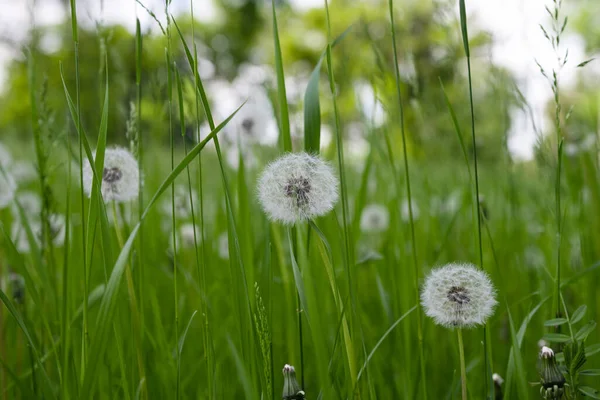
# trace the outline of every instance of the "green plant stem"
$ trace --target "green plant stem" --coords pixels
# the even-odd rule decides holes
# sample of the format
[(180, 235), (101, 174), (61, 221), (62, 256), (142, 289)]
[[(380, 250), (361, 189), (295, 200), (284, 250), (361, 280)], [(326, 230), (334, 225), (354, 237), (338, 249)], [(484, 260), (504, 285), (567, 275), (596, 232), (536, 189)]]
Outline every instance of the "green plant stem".
[[(141, 334), (140, 319), (132, 273), (130, 264), (128, 263), (125, 268), (126, 280), (129, 298), (130, 307), (132, 315), (132, 324), (135, 336), (137, 360), (140, 377), (140, 381), (142, 384), (140, 398), (144, 399), (147, 397), (147, 393), (144, 389), (146, 380), (143, 353), (141, 340), (142, 336)], [(112, 203), (112, 208), (115, 231), (120, 249), (123, 249), (124, 245), (124, 239), (119, 224), (116, 203), (114, 200)]]
[(422, 320), (422, 312), (419, 291), (419, 267), (417, 255), (412, 198), (408, 158), (404, 117), (404, 110), (401, 93), (400, 82), (400, 77), (396, 44), (396, 37), (393, 8), (393, 0), (389, 0), (389, 7), (392, 37), (395, 70), (396, 88), (400, 112), (400, 121), (403, 151), (403, 156), (405, 175), (406, 188), (408, 200), (411, 238), (412, 254), (414, 273), (414, 280), (413, 284), (416, 298), (417, 310), (417, 333), (419, 345), (419, 349), (421, 381), (421, 389), (423, 398), (427, 399), (427, 389), (425, 363), (423, 335)]
[(461, 386), (462, 400), (467, 400), (467, 383), (466, 368), (464, 352), (464, 348), (462, 331), (461, 327), (457, 329), (458, 342), (460, 362), (461, 376)]

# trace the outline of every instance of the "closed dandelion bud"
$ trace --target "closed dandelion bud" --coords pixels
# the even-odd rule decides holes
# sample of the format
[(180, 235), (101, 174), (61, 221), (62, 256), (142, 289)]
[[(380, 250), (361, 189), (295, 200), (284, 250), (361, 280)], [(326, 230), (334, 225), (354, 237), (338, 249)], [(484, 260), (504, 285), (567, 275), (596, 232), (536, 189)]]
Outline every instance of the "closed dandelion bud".
[(421, 293), (421, 301), (426, 314), (438, 324), (450, 328), (454, 327), (467, 328), (477, 325), (483, 325), (492, 314), (497, 303), (494, 288), (487, 274), (471, 264), (460, 264), (452, 263), (434, 270), (427, 277)]
[(283, 369), (284, 380), (283, 395), (283, 400), (305, 400), (305, 393), (301, 389), (297, 381), (294, 367), (290, 365), (286, 364)]
[(495, 373), (492, 376), (493, 381), (494, 385), (495, 396), (495, 400), (502, 400), (503, 398), (502, 386), (504, 382), (504, 380), (499, 374)]
[(23, 304), (25, 299), (25, 282), (23, 276), (17, 273), (11, 272), (8, 277), (9, 282), (12, 293), (12, 297), (15, 303), (19, 304)]
[(262, 208), (271, 220), (280, 222), (284, 224), (291, 225), (304, 220), (309, 220), (326, 214), (333, 209), (338, 199), (338, 181), (331, 166), (325, 161), (318, 157), (305, 153), (285, 154), (267, 166), (261, 175), (258, 184), (258, 195)]
[(554, 352), (551, 348), (545, 346), (541, 349), (538, 361), (538, 369), (542, 386), (540, 392), (544, 399), (550, 399), (554, 400), (561, 399), (564, 393), (565, 378), (558, 368)]
[[(139, 184), (140, 179), (138, 165), (137, 161), (129, 151), (123, 148), (111, 148), (105, 150), (105, 158), (103, 171), (97, 171), (100, 176), (97, 178), (102, 179), (101, 190), (104, 201), (126, 202), (138, 198)], [(91, 196), (93, 177), (93, 172), (89, 162), (84, 162), (83, 169), (83, 183), (84, 189), (88, 197)]]

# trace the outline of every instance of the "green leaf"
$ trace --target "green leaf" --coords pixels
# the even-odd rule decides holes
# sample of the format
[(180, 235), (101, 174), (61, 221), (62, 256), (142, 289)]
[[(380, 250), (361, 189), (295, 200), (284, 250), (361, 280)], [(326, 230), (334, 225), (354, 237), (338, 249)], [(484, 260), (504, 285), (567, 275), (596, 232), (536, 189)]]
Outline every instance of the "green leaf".
[(583, 394), (594, 399), (600, 399), (600, 392), (597, 390), (591, 387), (585, 386), (581, 386), (583, 387), (579, 387), (579, 391)]
[(467, 20), (466, 13), (465, 0), (459, 0), (461, 30), (462, 36), (466, 57), (470, 58), (470, 54), (468, 38)]
[(306, 152), (316, 154), (320, 153), (320, 135), (321, 123), (319, 91), (320, 69), (321, 69), (323, 57), (321, 57), (311, 74), (309, 79), (304, 98), (304, 122), (305, 148)]
[(589, 370), (584, 370), (579, 372), (579, 375), (592, 376), (600, 376), (600, 369), (587, 369)]
[(558, 318), (554, 319), (548, 320), (544, 322), (544, 326), (548, 327), (552, 327), (562, 325), (568, 322), (569, 321), (565, 318)]
[(579, 330), (575, 335), (576, 340), (584, 341), (587, 337), (596, 327), (596, 322), (594, 321), (590, 321)]
[(565, 343), (570, 341), (571, 337), (567, 335), (563, 334), (555, 333), (548, 333), (543, 336), (543, 339), (550, 342), (559, 343)]
[(592, 344), (594, 345), (587, 346), (586, 349), (586, 356), (589, 357), (596, 354), (600, 352), (600, 344)]
[(278, 28), (275, 6), (276, 1), (272, 1), (272, 8), (273, 29), (275, 58), (275, 66), (277, 77), (278, 98), (279, 120), (280, 133), (281, 133), (283, 141), (283, 150), (286, 152), (292, 152), (292, 145), (290, 129), (289, 114), (285, 84), (285, 78), (283, 66), (283, 62), (280, 42)]
[(579, 322), (584, 316), (587, 310), (587, 305), (582, 305), (572, 314), (570, 320), (571, 324), (575, 324)]

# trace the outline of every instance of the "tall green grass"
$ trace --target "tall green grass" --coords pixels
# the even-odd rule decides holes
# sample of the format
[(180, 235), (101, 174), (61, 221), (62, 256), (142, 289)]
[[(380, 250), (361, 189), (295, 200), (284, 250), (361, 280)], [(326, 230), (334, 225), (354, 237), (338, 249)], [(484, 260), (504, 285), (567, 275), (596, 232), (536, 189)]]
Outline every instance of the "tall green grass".
[[(325, 1), (322, 10), (315, 11), (326, 35), (325, 47), (317, 52), (304, 95), (304, 150), (329, 159), (339, 170), (341, 203), (332, 214), (289, 228), (268, 221), (257, 204), (255, 182), (261, 168), (281, 153), (295, 151), (290, 118), (295, 106), (288, 104), (285, 82), (290, 50), (282, 39), (290, 15), (274, 2), (264, 11), (273, 28), (269, 45), (275, 70), (274, 100), (281, 143), (276, 149), (256, 149), (259, 169), (240, 156), (238, 169), (230, 168), (224, 158), (228, 147), (218, 137), (236, 116), (237, 110), (220, 122), (213, 113), (208, 86), (199, 73), (200, 54), (181, 18), (176, 19), (166, 1), (163, 52), (165, 80), (160, 92), (169, 129), (162, 144), (145, 134), (149, 110), (144, 107), (142, 88), (147, 76), (145, 61), (146, 38), (137, 19), (132, 56), (135, 60), (133, 147), (142, 177), (139, 200), (123, 206), (104, 202), (100, 188), (105, 150), (114, 144), (109, 129), (111, 96), (109, 82), (122, 71), (109, 71), (110, 41), (98, 50), (105, 60), (96, 83), (103, 89), (97, 105), (100, 118), (96, 127), (82, 113), (77, 1), (69, 1), (75, 66), (61, 65), (62, 92), (69, 111), (68, 134), (57, 149), (56, 159), (65, 160), (63, 167), (52, 170), (53, 156), (46, 160), (43, 87), (35, 73), (37, 59), (29, 55), (32, 142), (39, 173), (36, 188), (55, 197), (55, 202), (44, 201), (42, 241), (38, 244), (23, 208), (0, 210), (0, 263), (4, 279), (8, 267), (25, 278), (26, 301), (18, 304), (5, 284), (0, 292), (4, 314), (0, 356), (3, 398), (147, 399), (279, 399), (283, 382), (280, 370), (286, 362), (295, 365), (307, 399), (410, 399), (494, 398), (493, 371), (505, 376), (504, 399), (537, 399), (537, 372), (538, 340), (544, 336), (553, 345), (588, 335), (586, 385), (592, 385), (598, 366), (598, 335), (590, 324), (574, 328), (584, 317), (586, 303), (589, 316), (597, 309), (598, 239), (594, 205), (575, 202), (580, 194), (568, 178), (571, 166), (558, 143), (556, 179), (548, 185), (539, 169), (519, 164), (487, 165), (478, 160), (478, 146), (485, 146), (476, 127), (474, 80), (465, 0), (459, 0), (459, 18), (468, 79), (468, 104), (451, 97), (450, 83), (440, 79), (439, 101), (463, 153), (444, 166), (412, 151), (418, 134), (407, 127), (408, 94), (398, 66), (405, 43), (399, 33), (402, 2), (388, 0), (390, 24), (383, 39), (393, 52), (393, 60), (382, 59), (373, 85), (391, 86), (392, 98), (376, 95), (384, 104), (390, 119), (382, 129), (365, 124), (368, 151), (364, 162), (357, 162), (346, 150), (349, 143), (341, 101), (351, 88), (340, 83), (362, 21), (340, 29), (342, 3)], [(423, 315), (419, 298), (420, 280), (429, 268), (446, 262), (474, 260), (489, 273), (498, 289), (499, 308), (484, 329), (454, 333), (437, 326)], [(192, 203), (191, 222), (200, 228), (189, 249), (175, 239), (181, 223), (176, 213), (175, 185), (185, 185), (191, 203), (196, 190), (199, 203)], [(361, 230), (361, 211), (370, 203), (383, 204), (390, 213), (390, 227), (375, 235)], [(65, 212), (68, 227), (64, 246), (53, 248), (49, 235), (48, 214)], [(582, 267), (570, 267), (566, 254), (573, 250), (568, 241), (555, 242), (556, 230), (563, 239), (578, 233), (590, 246), (578, 251)], [(20, 252), (10, 229), (15, 220), (23, 220), (32, 251)], [(592, 194), (598, 199), (597, 166), (591, 155), (582, 162)], [(84, 195), (81, 169), (89, 162), (95, 176), (90, 197)], [(334, 128), (334, 142), (322, 150), (324, 122)], [(224, 232), (228, 238), (228, 260), (219, 257), (219, 237)], [(446, 208), (432, 204), (435, 198), (446, 201), (455, 191), (458, 205)], [(470, 143), (461, 116), (460, 107), (469, 109)], [(485, 193), (489, 216), (483, 217), (479, 203), (479, 194)], [(200, 128), (205, 120), (211, 133), (201, 141)], [(402, 199), (408, 200), (408, 218), (402, 219)], [(569, 327), (569, 336), (554, 331), (556, 326)], [(468, 385), (461, 389), (460, 375), (468, 375)], [(166, 200), (170, 213), (157, 207)], [(497, 179), (510, 169), (511, 179)], [(122, 215), (123, 223), (110, 225)]]

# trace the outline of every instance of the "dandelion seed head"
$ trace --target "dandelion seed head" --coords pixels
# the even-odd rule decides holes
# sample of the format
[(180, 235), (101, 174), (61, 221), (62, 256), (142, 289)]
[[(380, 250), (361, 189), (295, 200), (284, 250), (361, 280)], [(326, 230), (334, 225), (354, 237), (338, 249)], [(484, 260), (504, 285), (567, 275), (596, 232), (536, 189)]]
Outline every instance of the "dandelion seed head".
[(338, 181), (331, 166), (325, 161), (318, 157), (305, 153), (294, 153), (284, 155), (267, 166), (259, 178), (258, 187), (258, 197), (264, 211), (271, 220), (290, 225), (303, 220), (312, 219), (330, 212), (338, 201)]
[[(174, 192), (174, 205), (176, 218), (181, 219), (187, 219), (192, 217), (192, 208), (195, 214), (199, 214), (198, 201), (198, 196), (196, 191), (192, 189), (192, 190), (186, 185), (176, 185)], [(173, 209), (173, 199), (169, 195), (162, 204), (162, 209), (165, 215), (171, 217)]]
[(386, 231), (389, 227), (390, 218), (387, 208), (382, 205), (378, 204), (370, 204), (363, 209), (360, 220), (360, 229), (364, 232), (373, 233), (377, 233)]
[[(29, 191), (24, 191), (19, 193), (18, 193), (16, 198), (17, 202), (23, 210), (24, 214), (32, 216), (40, 214), (42, 208), (42, 204), (41, 199), (37, 193)], [(19, 219), (20, 213), (18, 207), (14, 203), (12, 207), (12, 212), (15, 218)]]
[[(196, 244), (200, 244), (202, 237), (200, 227), (191, 223), (183, 223), (179, 228), (175, 236), (177, 248), (186, 248), (184, 249), (194, 248)], [(171, 235), (171, 247), (173, 239)]]
[[(126, 202), (137, 198), (139, 190), (139, 173), (137, 160), (129, 151), (124, 148), (117, 147), (106, 149), (105, 154), (104, 167), (101, 173), (102, 181), (101, 191), (104, 201)], [(89, 198), (91, 195), (92, 190), (93, 172), (91, 166), (88, 162), (84, 162), (83, 173), (84, 189)]]
[[(407, 223), (410, 222), (410, 209), (408, 199), (404, 199), (401, 205), (401, 215), (403, 222)], [(413, 199), (411, 203), (412, 207), (413, 220), (418, 220), (420, 215), (420, 211), (419, 207)]]
[(540, 353), (540, 357), (546, 359), (555, 357), (554, 356), (554, 352), (550, 347), (544, 346), (541, 349)]
[[(65, 216), (58, 214), (50, 214), (48, 221), (49, 230), (48, 235), (54, 246), (61, 246), (64, 244), (66, 233), (66, 229)], [(28, 253), (31, 251), (32, 245), (27, 234), (26, 228), (19, 218), (13, 224), (11, 230), (11, 236), (18, 251), (22, 253)], [(42, 223), (38, 220), (28, 221), (33, 237), (33, 239), (38, 247), (42, 244), (43, 227)]]
[(16, 161), (10, 169), (11, 174), (18, 185), (21, 185), (33, 181), (37, 176), (37, 171), (33, 164), (26, 161)]
[(504, 383), (504, 379), (497, 373), (494, 373), (492, 376), (493, 382), (500, 386)]
[(426, 314), (438, 324), (447, 327), (470, 327), (483, 324), (493, 313), (496, 304), (495, 291), (488, 275), (471, 264), (462, 264), (452, 263), (432, 271), (426, 280), (421, 293), (421, 301)]

